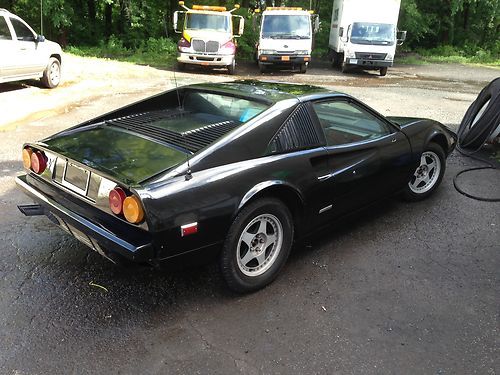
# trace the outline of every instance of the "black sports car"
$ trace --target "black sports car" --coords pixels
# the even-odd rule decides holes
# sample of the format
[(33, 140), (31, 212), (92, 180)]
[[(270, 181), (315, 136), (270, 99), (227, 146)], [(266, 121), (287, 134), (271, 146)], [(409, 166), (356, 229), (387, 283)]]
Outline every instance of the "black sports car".
[(122, 258), (157, 265), (161, 262), (188, 253), (213, 251), (218, 255), (223, 276), (231, 289), (241, 292), (255, 290), (271, 283), (285, 263), (294, 240), (349, 212), (399, 191), (409, 200), (420, 200), (430, 195), (439, 185), (445, 170), (445, 160), (456, 144), (456, 135), (442, 124), (429, 119), (385, 117), (348, 95), (311, 86), (255, 81), (237, 81), (226, 83), (189, 85), (163, 93), (88, 121), (36, 143), (26, 144), (21, 152), (27, 173), (16, 178), (16, 183), (38, 203), (18, 206), (25, 215), (44, 215), (96, 251), (114, 261)]

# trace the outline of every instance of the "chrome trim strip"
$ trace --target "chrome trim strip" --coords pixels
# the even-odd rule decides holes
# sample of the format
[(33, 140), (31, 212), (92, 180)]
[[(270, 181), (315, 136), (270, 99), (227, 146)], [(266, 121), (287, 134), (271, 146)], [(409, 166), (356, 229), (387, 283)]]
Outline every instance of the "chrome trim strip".
[(90, 229), (98, 235), (107, 239), (122, 248), (132, 253), (136, 253), (140, 248), (133, 245), (125, 241), (77, 214), (69, 210), (51, 199), (47, 197), (24, 181), (19, 176), (15, 178), (16, 184), (37, 199), (48, 205), (53, 209), (60, 213), (67, 216), (82, 225)]
[(333, 205), (331, 204), (319, 210), (319, 214), (321, 214), (331, 209), (332, 209)]

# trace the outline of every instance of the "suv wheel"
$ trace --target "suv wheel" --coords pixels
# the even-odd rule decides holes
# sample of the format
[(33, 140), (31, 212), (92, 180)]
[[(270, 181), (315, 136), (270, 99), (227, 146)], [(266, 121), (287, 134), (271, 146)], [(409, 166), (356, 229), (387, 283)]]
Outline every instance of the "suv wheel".
[(52, 57), (49, 60), (49, 62), (45, 70), (41, 79), (42, 84), (47, 88), (54, 88), (58, 86), (60, 82), (61, 76), (61, 65), (58, 59)]

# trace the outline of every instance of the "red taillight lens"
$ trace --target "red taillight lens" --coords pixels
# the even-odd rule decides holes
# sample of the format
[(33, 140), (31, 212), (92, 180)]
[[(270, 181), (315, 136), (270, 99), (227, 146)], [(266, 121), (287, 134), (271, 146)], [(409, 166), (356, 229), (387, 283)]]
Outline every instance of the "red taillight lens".
[(178, 50), (182, 52), (185, 50), (183, 49), (189, 49), (191, 46), (190, 42), (188, 41), (183, 37), (182, 36), (178, 43)]
[(232, 41), (228, 41), (228, 42), (221, 46), (219, 52), (222, 54), (228, 54), (230, 55), (235, 54), (236, 49), (236, 45)]
[(31, 157), (33, 153), (33, 151), (30, 147), (26, 147), (22, 150), (22, 154), (23, 164), (24, 168), (29, 169), (31, 168)]
[(110, 208), (113, 213), (117, 215), (120, 215), (123, 211), (123, 203), (126, 198), (126, 194), (124, 190), (119, 187), (116, 188), (110, 191), (109, 196), (109, 202)]
[(47, 166), (47, 159), (45, 155), (42, 151), (33, 151), (31, 155), (30, 162), (31, 160), (31, 168), (36, 174), (40, 174), (44, 172)]

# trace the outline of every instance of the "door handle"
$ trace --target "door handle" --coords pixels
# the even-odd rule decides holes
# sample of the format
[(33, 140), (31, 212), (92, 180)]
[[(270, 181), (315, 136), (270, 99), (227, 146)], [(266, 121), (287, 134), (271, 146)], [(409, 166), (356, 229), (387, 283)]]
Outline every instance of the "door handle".
[(394, 138), (391, 140), (391, 143), (395, 143), (397, 140), (398, 139)]
[(325, 181), (331, 178), (332, 176), (333, 178), (333, 174), (331, 173), (321, 176), (320, 176), (316, 178), (320, 181)]

